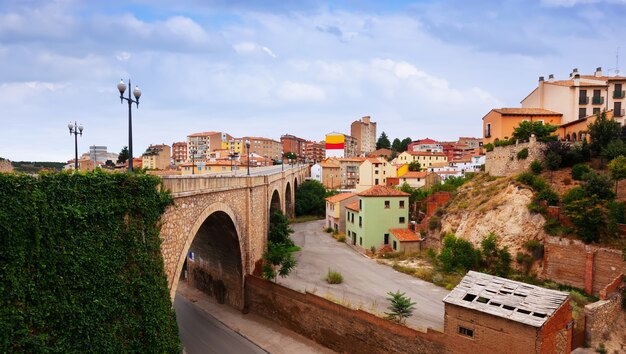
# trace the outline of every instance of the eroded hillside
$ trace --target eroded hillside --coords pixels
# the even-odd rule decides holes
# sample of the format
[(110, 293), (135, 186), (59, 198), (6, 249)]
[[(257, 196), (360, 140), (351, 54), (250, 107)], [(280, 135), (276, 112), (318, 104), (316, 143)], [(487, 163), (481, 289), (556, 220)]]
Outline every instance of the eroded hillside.
[(501, 246), (507, 245), (513, 255), (522, 250), (523, 243), (528, 240), (542, 240), (546, 235), (543, 228), (545, 220), (542, 215), (530, 212), (527, 207), (533, 198), (533, 192), (527, 187), (520, 184), (511, 178), (494, 178), (487, 175), (480, 175), (470, 182), (462, 186), (451, 201), (442, 218), (442, 232), (452, 233), (469, 241), (478, 246), (483, 238), (492, 231), (496, 234)]

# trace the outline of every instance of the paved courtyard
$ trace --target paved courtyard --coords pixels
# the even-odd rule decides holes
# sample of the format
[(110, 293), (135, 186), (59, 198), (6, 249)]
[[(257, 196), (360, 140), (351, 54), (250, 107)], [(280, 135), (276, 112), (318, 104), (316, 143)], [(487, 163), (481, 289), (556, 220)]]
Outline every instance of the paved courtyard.
[[(390, 267), (381, 265), (357, 252), (344, 243), (338, 242), (322, 230), (325, 221), (322, 220), (292, 225), (295, 231), (291, 237), (302, 250), (296, 253), (298, 265), (287, 278), (278, 278), (278, 283), (293, 289), (301, 291), (306, 290), (322, 297), (331, 298), (338, 302), (376, 314), (383, 314), (389, 305), (387, 292), (398, 290), (407, 294), (416, 304), (414, 314), (407, 321), (407, 326), (425, 331), (427, 327), (443, 331), (444, 307), (442, 300), (449, 291), (432, 284), (394, 270)], [(324, 279), (329, 268), (340, 272), (344, 279), (342, 284), (329, 285)]]

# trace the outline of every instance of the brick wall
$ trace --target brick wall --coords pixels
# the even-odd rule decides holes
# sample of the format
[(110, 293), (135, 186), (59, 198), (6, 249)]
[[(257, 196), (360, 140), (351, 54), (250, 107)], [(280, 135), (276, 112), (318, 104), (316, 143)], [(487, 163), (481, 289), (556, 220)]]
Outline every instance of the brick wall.
[(626, 272), (626, 263), (623, 259), (622, 251), (590, 245), (585, 245), (582, 241), (556, 237), (546, 237), (544, 244), (544, 264), (542, 277), (551, 280), (586, 290), (596, 295), (619, 275)]
[(396, 324), (363, 311), (350, 309), (309, 293), (304, 294), (252, 276), (246, 276), (246, 293), (247, 309), (280, 324), (338, 352), (349, 353), (452, 353), (444, 345), (444, 334), (430, 329), (425, 333), (400, 325)]
[[(523, 143), (501, 147), (497, 147), (492, 151), (486, 153), (485, 171), (493, 176), (507, 176), (523, 172), (529, 168), (530, 164), (533, 160), (541, 160), (543, 157), (543, 150), (546, 144), (533, 141), (535, 139), (531, 137), (531, 141), (527, 143)], [(516, 154), (524, 148), (528, 148), (528, 156), (526, 159), (518, 160)]]
[(570, 301), (569, 299), (561, 305), (542, 327), (539, 341), (541, 342), (541, 347), (540, 352), (548, 354), (557, 353), (570, 353), (572, 347), (573, 325), (568, 329), (568, 324), (573, 324), (572, 310), (571, 309)]
[(614, 293), (606, 300), (601, 300), (591, 304), (586, 305), (584, 309), (586, 324), (585, 333), (586, 331), (586, 341), (590, 343), (598, 341), (602, 342), (605, 335), (611, 331), (615, 322), (621, 311), (622, 293)]

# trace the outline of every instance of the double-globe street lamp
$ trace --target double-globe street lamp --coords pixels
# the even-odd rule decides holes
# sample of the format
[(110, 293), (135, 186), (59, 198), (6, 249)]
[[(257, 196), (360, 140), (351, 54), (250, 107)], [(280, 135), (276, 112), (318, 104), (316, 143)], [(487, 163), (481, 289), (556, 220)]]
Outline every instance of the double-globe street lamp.
[[(136, 85), (133, 91), (134, 101), (131, 96), (131, 91), (128, 92), (128, 97), (124, 97), (124, 93), (127, 87), (123, 80), (121, 80), (117, 87), (120, 93), (120, 99), (122, 104), (125, 99), (128, 103), (129, 132), (129, 139), (128, 150), (129, 156), (128, 171), (132, 173), (133, 171), (133, 159), (132, 136), (132, 113), (131, 106), (132, 108), (132, 103), (136, 103), (136, 106), (138, 109), (139, 99), (141, 95), (141, 91)], [(128, 87), (131, 87), (131, 83), (129, 79)]]
[(249, 177), (250, 173), (250, 140), (246, 140), (245, 143), (247, 151), (247, 174)]
[(196, 174), (195, 173), (195, 155), (197, 154), (197, 150), (193, 149), (190, 150), (190, 151), (192, 162), (192, 175)]
[(74, 134), (75, 138), (75, 155), (74, 170), (77, 171), (78, 169), (78, 151), (77, 140), (77, 136), (80, 135), (82, 136), (83, 129), (84, 129), (82, 125), (78, 125), (75, 121), (74, 124), (70, 123), (68, 125), (70, 135)]

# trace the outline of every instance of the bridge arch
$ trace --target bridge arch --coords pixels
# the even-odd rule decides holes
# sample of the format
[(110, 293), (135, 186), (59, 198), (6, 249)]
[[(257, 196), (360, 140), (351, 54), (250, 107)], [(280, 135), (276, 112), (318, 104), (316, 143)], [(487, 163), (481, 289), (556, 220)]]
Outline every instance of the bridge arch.
[(281, 201), (280, 193), (278, 189), (274, 189), (271, 195), (270, 200), (269, 208), (270, 212), (269, 215), (271, 215), (275, 212), (278, 211), (282, 211), (284, 212)]
[[(187, 236), (183, 250), (179, 257), (171, 290), (172, 294), (175, 294), (179, 279), (184, 265), (187, 264), (187, 275), (190, 282), (193, 286), (214, 297), (221, 303), (226, 303), (241, 310), (244, 308), (244, 273), (245, 268), (244, 259), (245, 250), (243, 248), (244, 243), (241, 238), (241, 232), (237, 215), (228, 205), (222, 202), (215, 202), (207, 207), (198, 217)], [(191, 250), (194, 258), (186, 263)]]
[(287, 182), (285, 190), (285, 209), (286, 213), (285, 214), (290, 217), (292, 217), (294, 213), (293, 210), (293, 195), (290, 182)]

